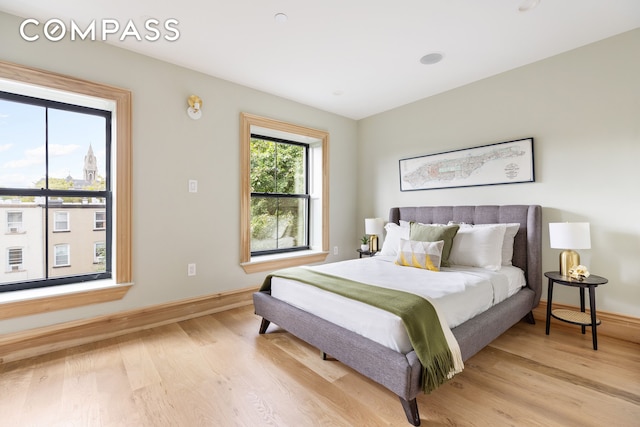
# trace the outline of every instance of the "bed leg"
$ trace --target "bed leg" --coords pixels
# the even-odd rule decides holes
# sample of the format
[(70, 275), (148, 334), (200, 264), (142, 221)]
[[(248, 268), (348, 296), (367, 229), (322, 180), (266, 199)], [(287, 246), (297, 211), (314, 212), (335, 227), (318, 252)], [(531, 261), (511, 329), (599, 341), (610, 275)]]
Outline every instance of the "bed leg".
[(417, 402), (415, 398), (409, 401), (406, 400), (400, 397), (400, 400), (406, 415), (407, 419), (411, 424), (415, 426), (419, 426), (421, 422), (418, 410)]
[(264, 318), (263, 317), (259, 330), (259, 334), (264, 334), (269, 326), (270, 325), (270, 321)]
[(534, 316), (531, 310), (524, 318), (525, 321), (530, 324), (535, 325), (535, 321)]

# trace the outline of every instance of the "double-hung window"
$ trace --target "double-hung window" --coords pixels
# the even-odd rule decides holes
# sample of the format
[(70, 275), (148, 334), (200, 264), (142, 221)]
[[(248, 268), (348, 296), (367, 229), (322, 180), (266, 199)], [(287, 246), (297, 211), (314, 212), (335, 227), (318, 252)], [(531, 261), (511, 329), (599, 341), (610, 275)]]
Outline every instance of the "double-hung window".
[(241, 252), (240, 263), (245, 272), (250, 273), (324, 261), (328, 254), (329, 240), (329, 133), (324, 131), (241, 112), (241, 168), (241, 234), (240, 238)]
[(60, 244), (54, 246), (54, 267), (64, 267), (69, 266), (71, 262), (70, 259), (70, 244)]
[[(0, 210), (7, 210), (8, 226), (11, 231), (20, 228), (29, 232), (12, 237), (11, 243), (28, 249), (19, 253), (15, 250), (9, 250), (9, 266), (20, 265), (24, 275), (0, 274), (0, 291), (17, 290), (112, 278), (111, 246), (113, 197), (111, 186), (112, 177), (111, 158), (112, 114), (110, 110), (86, 105), (84, 97), (68, 95), (64, 102), (43, 97), (0, 91), (0, 142), (3, 160), (0, 165)], [(94, 243), (97, 235), (88, 232), (98, 223), (102, 226), (100, 240), (104, 241), (104, 262), (96, 269)], [(16, 207), (22, 207), (29, 215), (17, 215)], [(72, 220), (87, 227), (72, 227)], [(71, 253), (76, 254), (76, 263), (71, 260)]]
[(308, 154), (309, 148), (307, 144), (255, 134), (251, 134), (251, 255), (256, 255), (286, 252), (309, 249), (309, 203)]
[(23, 248), (9, 248), (7, 252), (7, 261), (8, 269), (7, 267), (8, 272), (18, 271), (22, 269), (23, 257)]
[(69, 212), (61, 211), (57, 212), (54, 212), (54, 231), (56, 232), (69, 231)]
[[(36, 292), (22, 292), (15, 298), (0, 295), (0, 310), (10, 317), (24, 316), (47, 311), (121, 299), (133, 285), (132, 232), (132, 108), (130, 91), (99, 83), (0, 61), (0, 91), (11, 95), (0, 100), (24, 111), (39, 109), (41, 117), (48, 115), (48, 126), (20, 120), (18, 115), (0, 111), (0, 218), (5, 218), (4, 211), (22, 213), (22, 229), (16, 233), (0, 231), (0, 253), (11, 259), (10, 275), (0, 268), (0, 292), (52, 286)], [(54, 211), (68, 211), (69, 232), (54, 233)], [(97, 120), (104, 122), (103, 134), (112, 133), (110, 150), (102, 137), (96, 138), (93, 131), (99, 126), (86, 125)], [(61, 248), (56, 259), (55, 246), (69, 244), (66, 256), (69, 267), (52, 268), (57, 261), (64, 261), (65, 254)], [(94, 212), (104, 212), (102, 229), (92, 230)], [(77, 298), (78, 293), (69, 293), (70, 289), (82, 291), (83, 298)], [(68, 125), (65, 117), (81, 118)], [(111, 128), (107, 125), (109, 114), (113, 116)], [(97, 250), (94, 242), (105, 242)], [(93, 262), (98, 251), (98, 266)], [(74, 142), (78, 135), (83, 136), (79, 142)], [(6, 133), (13, 126), (14, 132)]]
[(105, 242), (95, 242), (94, 245), (94, 251), (93, 249), (94, 255), (94, 264), (100, 264), (105, 262), (105, 258), (106, 250)]
[(7, 228), (9, 233), (18, 233), (22, 231), (22, 212), (17, 212), (7, 211)]
[(102, 211), (98, 211), (94, 213), (94, 230), (104, 230), (106, 227), (106, 212)]

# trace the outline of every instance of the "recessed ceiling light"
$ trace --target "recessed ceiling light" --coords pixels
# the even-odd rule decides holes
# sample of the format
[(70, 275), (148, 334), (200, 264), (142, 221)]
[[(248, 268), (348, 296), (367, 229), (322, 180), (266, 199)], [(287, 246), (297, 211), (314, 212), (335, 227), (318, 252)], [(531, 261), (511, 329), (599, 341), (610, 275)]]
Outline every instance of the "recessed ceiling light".
[(274, 16), (274, 20), (279, 23), (283, 23), (287, 22), (288, 18), (288, 17), (286, 14), (282, 13), (276, 13)]
[(540, 2), (540, 0), (524, 0), (520, 5), (518, 9), (521, 12), (527, 12), (532, 10), (536, 7), (537, 7)]
[(434, 52), (435, 53), (430, 53), (423, 56), (420, 60), (421, 63), (427, 65), (431, 65), (435, 64), (439, 62), (443, 59), (444, 55), (442, 53)]

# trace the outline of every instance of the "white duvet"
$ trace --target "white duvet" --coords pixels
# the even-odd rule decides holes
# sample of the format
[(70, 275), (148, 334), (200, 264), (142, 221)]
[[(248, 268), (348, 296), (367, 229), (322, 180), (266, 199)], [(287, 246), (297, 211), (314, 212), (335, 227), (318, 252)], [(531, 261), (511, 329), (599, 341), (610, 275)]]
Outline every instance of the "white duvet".
[[(483, 312), (517, 292), (525, 283), (523, 271), (517, 267), (503, 266), (498, 272), (472, 267), (459, 267), (443, 268), (438, 272), (409, 267), (402, 267), (394, 264), (395, 257), (373, 257), (307, 267), (311, 269), (356, 281), (417, 294), (430, 300), (445, 319), (450, 329), (454, 328), (469, 319)], [(271, 295), (276, 298), (370, 339), (399, 352), (406, 353), (412, 350), (406, 331), (400, 318), (386, 311), (292, 280), (274, 277), (271, 286)]]

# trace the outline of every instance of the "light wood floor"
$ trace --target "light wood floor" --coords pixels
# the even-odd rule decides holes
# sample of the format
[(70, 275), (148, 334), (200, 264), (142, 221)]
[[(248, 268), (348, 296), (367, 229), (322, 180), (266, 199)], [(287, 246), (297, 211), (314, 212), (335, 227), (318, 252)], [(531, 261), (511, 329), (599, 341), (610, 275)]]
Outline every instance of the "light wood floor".
[[(152, 329), (23, 361), (0, 365), (0, 426), (409, 426), (397, 397), (334, 360), (321, 361), (318, 351), (272, 325), (266, 335), (258, 336), (259, 318), (252, 313), (252, 307), (245, 307)], [(542, 321), (533, 326), (521, 322), (467, 362), (463, 372), (430, 395), (419, 395), (418, 402), (423, 426), (640, 426), (640, 345), (599, 336), (599, 351), (591, 350), (590, 334), (581, 335), (578, 328), (552, 326), (551, 335), (546, 337)]]

